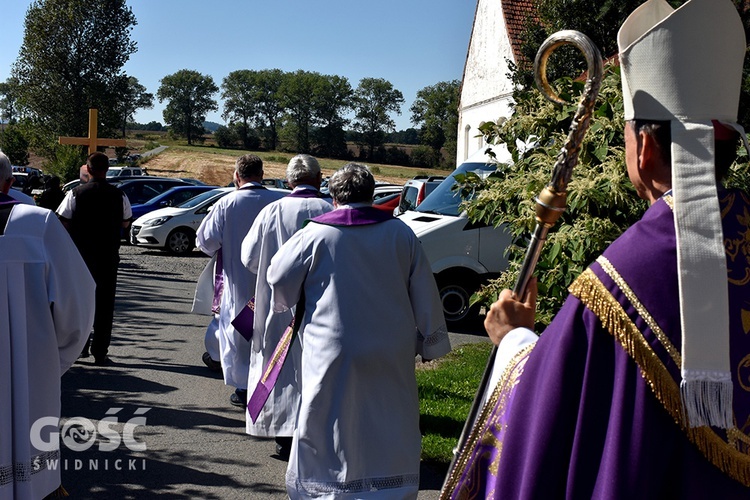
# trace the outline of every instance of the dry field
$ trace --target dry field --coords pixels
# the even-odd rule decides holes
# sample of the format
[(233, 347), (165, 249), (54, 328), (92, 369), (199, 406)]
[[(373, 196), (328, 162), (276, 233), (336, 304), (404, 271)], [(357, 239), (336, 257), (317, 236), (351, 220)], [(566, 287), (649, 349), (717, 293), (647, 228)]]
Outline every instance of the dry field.
[[(236, 155), (222, 154), (211, 152), (204, 152), (174, 148), (169, 148), (143, 164), (150, 175), (157, 175), (169, 177), (177, 177), (194, 178), (211, 185), (225, 186), (231, 181)], [(269, 155), (270, 158), (264, 158), (264, 169), (266, 178), (285, 178), (286, 161), (282, 155)], [(398, 184), (403, 184), (406, 180), (416, 174), (416, 170), (403, 167), (405, 170), (396, 174), (375, 174), (376, 180)], [(321, 161), (324, 176), (329, 176), (340, 166), (346, 162), (340, 161), (327, 161)], [(293, 154), (288, 154), (285, 158), (291, 158)]]

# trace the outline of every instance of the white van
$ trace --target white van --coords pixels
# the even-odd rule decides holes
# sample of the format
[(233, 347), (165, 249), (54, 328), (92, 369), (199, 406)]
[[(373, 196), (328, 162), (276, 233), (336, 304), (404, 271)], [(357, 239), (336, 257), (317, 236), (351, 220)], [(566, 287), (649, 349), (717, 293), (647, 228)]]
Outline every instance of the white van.
[(508, 262), (505, 256), (506, 249), (512, 240), (511, 235), (502, 226), (498, 228), (470, 222), (465, 211), (458, 210), (461, 199), (458, 193), (452, 190), (456, 174), (472, 172), (485, 177), (496, 170), (498, 162), (510, 162), (510, 156), (503, 144), (502, 148), (494, 147), (499, 160), (493, 161), (482, 152), (473, 155), (463, 163), (413, 210), (408, 211), (399, 216), (417, 235), (428, 257), (439, 288), (446, 321), (452, 324), (462, 322), (476, 315), (478, 308), (469, 308), (469, 299), (484, 280), (496, 276), (507, 268)]

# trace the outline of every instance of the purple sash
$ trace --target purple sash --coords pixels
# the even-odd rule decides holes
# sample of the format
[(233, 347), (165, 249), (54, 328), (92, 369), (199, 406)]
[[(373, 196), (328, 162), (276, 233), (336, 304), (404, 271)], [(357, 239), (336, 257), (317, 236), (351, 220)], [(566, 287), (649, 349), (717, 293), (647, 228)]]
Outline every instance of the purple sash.
[(312, 222), (328, 225), (337, 226), (348, 226), (371, 225), (395, 219), (391, 213), (374, 208), (369, 206), (354, 208), (339, 208), (311, 219)]
[(243, 308), (237, 316), (231, 322), (232, 326), (240, 333), (245, 340), (250, 341), (253, 334), (254, 319), (255, 301), (255, 297), (252, 297)]
[(266, 402), (277, 380), (286, 358), (289, 348), (295, 337), (295, 318), (293, 318), (275, 349), (271, 358), (264, 371), (262, 376), (248, 402), (247, 408), (253, 423), (255, 423), (259, 414)]
[(221, 249), (218, 251), (214, 273), (214, 293), (212, 305), (212, 312), (215, 314), (219, 314), (220, 310), (220, 302), (223, 289), (223, 261)]

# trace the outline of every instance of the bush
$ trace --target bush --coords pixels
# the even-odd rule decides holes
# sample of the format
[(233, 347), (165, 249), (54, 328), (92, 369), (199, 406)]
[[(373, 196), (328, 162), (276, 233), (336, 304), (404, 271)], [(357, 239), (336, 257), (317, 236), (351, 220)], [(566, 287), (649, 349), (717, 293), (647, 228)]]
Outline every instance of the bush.
[[(628, 178), (624, 162), (623, 107), (620, 85), (619, 69), (608, 65), (589, 130), (580, 148), (579, 161), (567, 189), (568, 198), (566, 211), (550, 233), (536, 267), (539, 286), (539, 299), (537, 311), (537, 332), (546, 326), (565, 300), (569, 284), (624, 230), (640, 218), (647, 204), (638, 198)], [(466, 206), (469, 219), (494, 225), (507, 224), (516, 242), (507, 251), (510, 262), (509, 269), (475, 296), (476, 301), (486, 304), (493, 302), (501, 288), (513, 288), (525, 253), (528, 239), (536, 224), (534, 213), (534, 199), (550, 180), (552, 165), (567, 137), (569, 126), (578, 104), (578, 97), (584, 85), (566, 78), (555, 82), (560, 96), (572, 103), (562, 108), (545, 100), (539, 92), (529, 92), (517, 101), (516, 113), (502, 125), (487, 122), (482, 129), (489, 144), (505, 143), (513, 156), (513, 162), (485, 180), (469, 174), (462, 179), (462, 195), (474, 197)], [(517, 147), (516, 139), (533, 137), (538, 146), (528, 151)]]
[(61, 179), (63, 183), (79, 178), (81, 165), (85, 164), (87, 156), (84, 149), (79, 146), (63, 145), (59, 145), (54, 151), (54, 156), (48, 160), (44, 167), (45, 172), (55, 175)]

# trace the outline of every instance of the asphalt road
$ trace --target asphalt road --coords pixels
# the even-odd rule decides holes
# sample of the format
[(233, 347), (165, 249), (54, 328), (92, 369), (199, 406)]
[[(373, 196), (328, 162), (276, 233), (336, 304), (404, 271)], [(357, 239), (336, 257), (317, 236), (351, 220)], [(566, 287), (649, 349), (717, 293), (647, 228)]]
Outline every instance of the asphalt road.
[[(208, 259), (197, 251), (187, 257), (172, 257), (161, 252), (126, 246), (122, 248), (111, 358), (117, 364), (106, 367), (94, 366), (92, 358), (80, 359), (62, 378), (62, 460), (56, 465), (62, 470), (63, 484), (73, 499), (139, 499), (154, 498), (195, 499), (286, 499), (284, 484), (286, 463), (275, 456), (274, 440), (253, 438), (244, 433), (244, 412), (228, 403), (232, 389), (224, 385), (219, 374), (209, 371), (201, 361), (204, 330), (210, 318), (190, 313), (195, 281)], [(444, 472), (422, 465), (419, 499), (437, 499)], [(451, 334), (453, 345), (486, 340), (485, 334)], [(88, 435), (75, 435), (84, 428), (90, 429)]]

